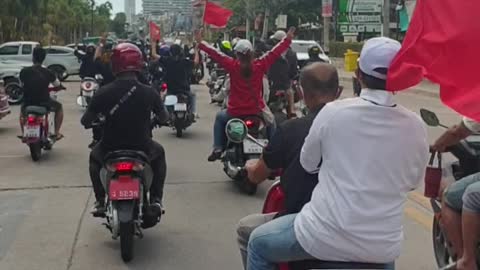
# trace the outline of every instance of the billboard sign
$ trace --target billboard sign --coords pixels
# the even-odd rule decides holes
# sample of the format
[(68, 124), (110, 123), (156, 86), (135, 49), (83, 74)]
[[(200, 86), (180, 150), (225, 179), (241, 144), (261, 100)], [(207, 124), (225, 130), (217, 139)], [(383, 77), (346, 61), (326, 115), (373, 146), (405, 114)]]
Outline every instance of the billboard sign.
[(339, 31), (343, 33), (358, 33), (363, 32), (372, 33), (381, 32), (382, 26), (382, 20), (383, 0), (339, 0), (339, 12), (338, 23)]

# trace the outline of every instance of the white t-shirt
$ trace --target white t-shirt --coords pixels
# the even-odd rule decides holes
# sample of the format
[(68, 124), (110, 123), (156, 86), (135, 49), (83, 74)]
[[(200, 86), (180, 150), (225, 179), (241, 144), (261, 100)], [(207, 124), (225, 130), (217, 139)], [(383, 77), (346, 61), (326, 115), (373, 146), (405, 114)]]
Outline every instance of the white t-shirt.
[(301, 163), (305, 170), (311, 172), (318, 170), (320, 159), (319, 181), (312, 194), (311, 202), (306, 204), (295, 220), (295, 233), (300, 244), (311, 256), (324, 260), (370, 262), (384, 263), (394, 261), (400, 254), (403, 231), (402, 221), (404, 205), (408, 192), (416, 188), (423, 179), (429, 156), (429, 147), (425, 126), (417, 115), (403, 107), (394, 103), (392, 94), (387, 91), (362, 89), (360, 97), (335, 101), (326, 105), (317, 116), (304, 143), (301, 154)]

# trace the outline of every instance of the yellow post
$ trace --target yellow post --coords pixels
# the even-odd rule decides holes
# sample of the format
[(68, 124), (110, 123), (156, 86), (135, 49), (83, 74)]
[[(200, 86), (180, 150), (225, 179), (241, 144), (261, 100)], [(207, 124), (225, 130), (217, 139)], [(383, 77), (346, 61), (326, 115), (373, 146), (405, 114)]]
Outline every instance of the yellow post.
[(344, 55), (345, 67), (345, 71), (350, 72), (352, 72), (356, 70), (357, 68), (357, 60), (359, 56), (359, 53), (357, 52), (351, 51), (353, 50), (348, 49), (346, 53)]

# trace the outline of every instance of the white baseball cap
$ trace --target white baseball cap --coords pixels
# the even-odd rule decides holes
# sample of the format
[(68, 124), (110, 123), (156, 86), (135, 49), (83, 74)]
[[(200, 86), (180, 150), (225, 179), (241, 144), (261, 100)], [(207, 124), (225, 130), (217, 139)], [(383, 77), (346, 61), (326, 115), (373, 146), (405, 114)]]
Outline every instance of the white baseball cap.
[(279, 30), (277, 31), (269, 38), (274, 39), (280, 41), (284, 39), (287, 35), (285, 31)]
[(386, 80), (387, 74), (383, 72), (378, 72), (378, 69), (388, 69), (391, 63), (401, 48), (401, 44), (397, 41), (389, 38), (383, 37), (375, 37), (377, 38), (372, 38), (365, 42), (360, 54), (359, 64), (360, 70), (366, 74), (382, 80)]
[(252, 43), (248, 40), (244, 39), (240, 39), (242, 40), (239, 40), (234, 48), (234, 51), (243, 54), (245, 54), (250, 51), (253, 51), (253, 47)]

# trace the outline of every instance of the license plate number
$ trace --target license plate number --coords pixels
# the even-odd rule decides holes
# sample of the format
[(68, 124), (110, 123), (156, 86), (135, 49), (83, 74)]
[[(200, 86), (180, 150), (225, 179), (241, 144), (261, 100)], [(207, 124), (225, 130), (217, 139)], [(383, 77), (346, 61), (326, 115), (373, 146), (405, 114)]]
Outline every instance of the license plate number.
[(187, 104), (183, 103), (178, 103), (174, 105), (174, 110), (177, 111), (186, 111), (187, 109)]
[(119, 200), (131, 200), (139, 198), (139, 193), (140, 187), (138, 179), (128, 178), (129, 179), (112, 180), (110, 183), (109, 192), (109, 196), (110, 200), (114, 201)]
[[(263, 147), (249, 140), (244, 140), (243, 143), (243, 149), (245, 154), (261, 154), (263, 151)], [(257, 139), (258, 142), (265, 145), (268, 143), (268, 140), (264, 139)]]
[(38, 125), (34, 125), (28, 126), (28, 124), (25, 128), (24, 137), (29, 138), (36, 138), (40, 137), (40, 126)]

